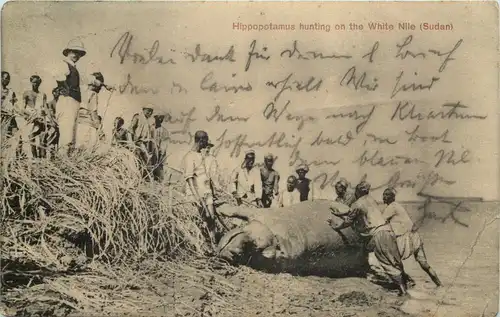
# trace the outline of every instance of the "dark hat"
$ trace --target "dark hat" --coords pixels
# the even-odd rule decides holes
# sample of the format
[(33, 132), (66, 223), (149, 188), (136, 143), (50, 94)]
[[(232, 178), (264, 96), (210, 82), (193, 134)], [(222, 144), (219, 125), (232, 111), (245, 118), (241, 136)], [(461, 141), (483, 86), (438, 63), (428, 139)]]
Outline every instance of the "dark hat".
[(396, 196), (397, 192), (395, 188), (393, 187), (389, 187), (385, 189), (383, 193), (386, 194), (391, 194), (395, 196)]
[(67, 56), (70, 51), (75, 51), (79, 53), (82, 57), (86, 55), (86, 51), (83, 44), (80, 40), (76, 39), (72, 39), (68, 44), (66, 48), (63, 51), (63, 55), (66, 56)]
[(32, 83), (36, 82), (41, 83), (42, 81), (40, 77), (41, 76), (36, 75), (32, 75), (30, 78), (30, 82)]
[(96, 72), (92, 73), (92, 75), (93, 76), (103, 84), (104, 84), (104, 78), (101, 72)]

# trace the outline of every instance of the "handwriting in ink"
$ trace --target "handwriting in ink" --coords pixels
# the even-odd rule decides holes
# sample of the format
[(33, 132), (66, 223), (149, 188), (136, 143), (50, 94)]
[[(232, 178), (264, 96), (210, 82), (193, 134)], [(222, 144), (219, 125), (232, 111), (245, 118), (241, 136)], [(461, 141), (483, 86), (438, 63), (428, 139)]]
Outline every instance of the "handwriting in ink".
[(324, 53), (316, 51), (308, 51), (303, 54), (299, 51), (297, 41), (296, 39), (293, 43), (293, 48), (291, 49), (286, 49), (281, 52), (280, 57), (282, 57), (285, 55), (289, 55), (286, 57), (290, 58), (295, 57), (300, 60), (311, 60), (322, 59), (320, 60), (327, 59), (349, 59), (353, 57), (349, 55), (340, 55), (334, 54), (328, 55), (324, 55)]
[(266, 86), (275, 88), (276, 89), (280, 89), (274, 99), (275, 103), (279, 99), (282, 93), (287, 90), (292, 91), (293, 87), (298, 91), (303, 91), (308, 92), (315, 91), (319, 91), (323, 82), (323, 79), (318, 79), (314, 76), (310, 76), (308, 80), (304, 82), (295, 80), (289, 82), (293, 75), (291, 72), (286, 78), (277, 82), (270, 81), (266, 82)]
[(137, 53), (132, 53), (131, 48), (133, 37), (129, 32), (125, 32), (119, 39), (112, 49), (110, 55), (112, 59), (116, 52), (120, 58), (120, 64), (123, 64), (127, 59), (131, 60), (135, 64), (142, 64), (146, 65), (152, 63), (163, 65), (168, 64), (177, 64), (174, 60), (170, 58), (166, 59), (161, 56), (157, 56), (160, 46), (160, 42), (157, 40), (154, 41), (151, 48), (147, 49), (147, 56)]
[(431, 49), (428, 51), (440, 57), (445, 56), (445, 58), (441, 65), (439, 69), (439, 72), (443, 72), (445, 69), (448, 63), (449, 62), (455, 60), (452, 56), (455, 52), (460, 46), (463, 42), (463, 39), (460, 39), (455, 45), (453, 49), (452, 48), (449, 52), (441, 53), (440, 51), (433, 49)]
[[(426, 54), (424, 52), (414, 53), (408, 50), (407, 48), (411, 43), (413, 39), (413, 35), (409, 35), (409, 36), (405, 38), (403, 43), (401, 44), (396, 44), (396, 45), (398, 49), (396, 56), (396, 58), (400, 58), (402, 60), (406, 59), (409, 56), (415, 59), (415, 58), (419, 57), (423, 59), (427, 58), (426, 57)], [(402, 50), (405, 49), (405, 51)]]
[(209, 122), (213, 122), (211, 121), (215, 120), (215, 122), (220, 122), (224, 123), (229, 122), (247, 122), (249, 119), (249, 117), (229, 116), (225, 116), (222, 112), (221, 108), (218, 104), (214, 109), (213, 113), (208, 117), (206, 117), (206, 121)]
[(438, 70), (441, 74), (445, 69), (449, 62), (456, 59), (452, 57), (461, 45), (463, 43), (463, 39), (458, 40), (457, 42), (451, 50), (446, 52), (442, 52), (436, 49), (428, 49), (427, 52), (421, 52), (415, 53), (408, 50), (408, 46), (412, 43), (413, 37), (414, 36), (410, 35), (405, 38), (402, 44), (395, 44), (398, 48), (397, 55), (396, 53), (396, 58), (403, 60), (409, 56), (413, 58), (420, 58), (424, 59), (429, 55), (425, 53), (430, 53), (435, 55), (439, 57), (445, 57), (441, 64)]
[[(392, 145), (397, 143), (398, 142), (397, 138), (396, 140), (392, 140), (386, 137), (381, 137), (376, 135), (372, 133), (366, 133), (366, 136), (372, 141), (370, 142), (375, 142), (379, 144), (388, 144)], [(367, 143), (366, 139), (364, 143), (366, 146), (366, 141)]]
[[(455, 197), (438, 196), (426, 194), (422, 192), (418, 192), (418, 196), (425, 198), (424, 204), (417, 209), (423, 211), (421, 218), (415, 222), (414, 230), (418, 230), (422, 226), (426, 219), (433, 220), (439, 220), (444, 224), (449, 218), (455, 223), (461, 226), (465, 227), (469, 227), (469, 225), (459, 220), (457, 216), (457, 212), (470, 212), (471, 210), (463, 205), (463, 201), (457, 201)], [(438, 203), (444, 204), (450, 207), (449, 211), (443, 216), (438, 216), (437, 213), (430, 210), (431, 205), (433, 202), (433, 200)]]
[[(261, 59), (266, 60), (266, 61), (270, 59), (270, 57), (269, 55), (265, 55), (262, 53), (256, 52), (255, 50), (256, 44), (256, 40), (253, 40), (250, 45), (250, 51), (248, 52), (248, 56), (245, 68), (245, 73), (249, 69), (253, 58), (254, 59)], [(266, 48), (265, 45), (262, 49), (265, 53), (267, 50), (267, 46)]]
[(189, 111), (185, 112), (181, 112), (179, 116), (174, 117), (172, 114), (168, 114), (165, 118), (165, 122), (171, 125), (178, 124), (182, 124), (182, 129), (179, 131), (184, 134), (188, 133), (191, 129), (191, 123), (195, 122), (196, 120), (195, 116), (194, 115), (196, 111), (196, 107), (192, 107)]
[(312, 116), (306, 115), (295, 115), (289, 112), (288, 107), (291, 102), (289, 99), (280, 111), (278, 108), (273, 102), (268, 103), (263, 112), (263, 116), (268, 120), (272, 119), (277, 123), (283, 115), (286, 114), (284, 117), (287, 121), (293, 121), (298, 122), (297, 130), (300, 131), (304, 126), (308, 122), (315, 122), (316, 118)]
[(386, 157), (381, 154), (380, 150), (376, 150), (374, 153), (370, 153), (367, 149), (357, 159), (353, 160), (353, 163), (358, 163), (360, 167), (368, 164), (371, 166), (378, 166), (382, 167), (389, 166), (395, 166), (403, 164), (407, 165), (410, 164), (425, 164), (425, 162), (419, 159), (406, 156), (402, 155), (388, 156)]
[(340, 86), (344, 86), (349, 87), (351, 84), (355, 90), (364, 89), (368, 91), (374, 91), (379, 87), (377, 82), (378, 80), (375, 76), (370, 83), (365, 83), (365, 80), (367, 80), (367, 73), (363, 72), (359, 77), (359, 74), (356, 74), (356, 68), (357, 67), (353, 66), (345, 73), (340, 82)]
[(376, 42), (375, 42), (371, 50), (371, 51), (366, 54), (362, 56), (362, 59), (367, 58), (369, 59), (369, 63), (373, 63), (375, 53), (376, 53), (379, 47), (379, 41), (378, 41)]
[(432, 110), (426, 113), (424, 112), (418, 112), (417, 105), (412, 102), (408, 101), (400, 101), (391, 117), (391, 121), (397, 119), (402, 121), (407, 119), (420, 121), (425, 120), (437, 119), (450, 120), (458, 119), (465, 120), (470, 120), (474, 119), (483, 120), (488, 117), (484, 115), (471, 114), (460, 112), (461, 109), (468, 109), (468, 106), (463, 105), (459, 102), (455, 103), (449, 103), (442, 105), (443, 109), (448, 111), (437, 111)]
[[(403, 178), (400, 171), (396, 171), (386, 180), (382, 182), (373, 184), (372, 189), (373, 191), (389, 187), (398, 188), (409, 188), (421, 191), (428, 186), (440, 186), (438, 185), (450, 186), (456, 183), (456, 181), (446, 179), (438, 173), (433, 171), (426, 173), (421, 172), (417, 176), (415, 181), (414, 177), (407, 179)], [(336, 181), (340, 175), (338, 170), (332, 173), (328, 173), (324, 172), (317, 175), (312, 181), (320, 183), (320, 189), (325, 189), (327, 186), (334, 187)], [(368, 175), (364, 174), (357, 183), (368, 180)]]
[(239, 134), (232, 138), (228, 138), (228, 130), (226, 129), (216, 140), (218, 144), (214, 149), (214, 154), (218, 153), (222, 148), (226, 149), (230, 149), (230, 158), (237, 157), (240, 155), (242, 148), (256, 148), (271, 147), (292, 149), (292, 153), (290, 156), (292, 157), (299, 147), (302, 141), (302, 136), (296, 137), (295, 135), (289, 136), (283, 132), (273, 132), (270, 136), (263, 140), (248, 140), (248, 134)]
[(325, 166), (334, 166), (338, 165), (341, 161), (341, 160), (307, 160), (301, 157), (301, 154), (300, 150), (296, 150), (298, 151), (293, 152), (291, 156), (289, 162), (289, 167), (296, 166), (299, 164), (304, 164), (308, 166), (312, 166), (319, 167), (327, 165)]
[(446, 151), (443, 149), (441, 149), (435, 153), (435, 157), (437, 157), (437, 161), (435, 165), (436, 168), (443, 164), (443, 163), (452, 165), (454, 166), (460, 164), (466, 164), (470, 162), (470, 154), (471, 154), (469, 150), (465, 150), (460, 153), (460, 154), (455, 152), (455, 150)]
[(365, 114), (360, 114), (359, 115), (358, 110), (348, 111), (350, 112), (343, 112), (332, 114), (326, 116), (325, 119), (329, 119), (346, 118), (357, 120), (362, 120), (356, 127), (356, 133), (361, 133), (364, 128), (370, 120), (375, 110), (375, 105), (372, 105), (371, 109)]
[(180, 84), (174, 81), (173, 80), (172, 85), (171, 92), (172, 94), (176, 92), (179, 93), (183, 93), (187, 94), (188, 91)]
[(200, 44), (197, 44), (193, 53), (185, 52), (184, 53), (185, 58), (188, 59), (193, 63), (198, 61), (210, 63), (217, 61), (223, 62), (224, 61), (230, 61), (228, 62), (233, 63), (235, 62), (234, 55), (235, 51), (234, 50), (234, 46), (231, 46), (226, 54), (222, 56), (212, 55), (205, 53), (202, 52)]
[[(214, 74), (211, 70), (209, 73), (204, 76), (200, 84), (200, 89), (204, 91), (216, 92), (220, 92), (220, 91), (237, 93), (241, 91), (248, 92), (253, 90), (252, 86), (249, 82), (244, 85), (222, 85), (217, 82), (214, 78)], [(237, 76), (233, 73), (233, 77)]]
[(132, 80), (131, 74), (127, 74), (126, 84), (119, 85), (118, 90), (120, 94), (142, 95), (147, 94), (151, 94), (155, 95), (159, 93), (159, 90), (154, 88), (146, 87), (134, 84)]
[(325, 131), (320, 131), (319, 133), (310, 145), (311, 147), (329, 145), (329, 146), (336, 145), (346, 146), (351, 143), (351, 141), (355, 140), (355, 137), (351, 131), (350, 130), (345, 133), (346, 134), (341, 134), (337, 137), (329, 137), (323, 136), (324, 132)]
[[(428, 90), (430, 91), (434, 85), (434, 83), (440, 80), (440, 78), (438, 77), (433, 76), (430, 81), (430, 83), (424, 84), (418, 84), (414, 82), (412, 82), (405, 84), (400, 84), (402, 77), (403, 79), (404, 71), (401, 71), (399, 75), (396, 78), (396, 82), (392, 91), (391, 95), (391, 99), (395, 97), (398, 93), (409, 91), (407, 90), (414, 91)], [(414, 74), (417, 75), (417, 73)]]
[(448, 140), (448, 135), (449, 131), (447, 128), (441, 135), (437, 136), (427, 136), (429, 135), (424, 136), (420, 134), (420, 125), (417, 125), (414, 130), (410, 131), (405, 130), (405, 133), (409, 135), (408, 139), (408, 143), (409, 142), (413, 143), (418, 141), (423, 142), (439, 142), (439, 141), (443, 143), (452, 143), (452, 141)]

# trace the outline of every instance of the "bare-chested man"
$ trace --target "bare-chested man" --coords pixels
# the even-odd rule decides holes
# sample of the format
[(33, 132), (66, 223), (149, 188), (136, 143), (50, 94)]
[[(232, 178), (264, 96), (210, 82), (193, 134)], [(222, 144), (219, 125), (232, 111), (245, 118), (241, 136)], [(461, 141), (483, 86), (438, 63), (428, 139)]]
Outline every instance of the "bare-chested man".
[(305, 201), (310, 199), (309, 194), (311, 190), (311, 181), (310, 179), (306, 177), (306, 175), (309, 171), (308, 165), (302, 164), (296, 168), (296, 172), (298, 176), (297, 181), (297, 189), (299, 190), (300, 194), (300, 201)]
[(11, 77), (9, 73), (5, 71), (1, 71), (1, 78), (2, 89), (1, 98), (1, 120), (2, 130), (0, 135), (2, 136), (2, 142), (6, 139), (10, 138), (18, 132), (19, 128), (16, 119), (16, 105), (18, 100), (15, 93), (12, 88), (8, 87), (10, 83)]
[(262, 204), (264, 208), (269, 208), (271, 205), (274, 199), (279, 193), (279, 185), (280, 177), (278, 172), (273, 169), (275, 157), (270, 153), (265, 156), (264, 161), (264, 166), (260, 169), (262, 184)]
[(34, 158), (46, 157), (45, 140), (45, 134), (47, 127), (47, 95), (39, 90), (42, 80), (37, 74), (30, 77), (30, 81), (32, 85), (32, 89), (24, 92), (23, 96), (24, 106), (23, 112), (25, 115), (26, 128), (30, 130), (28, 137), (30, 143), (31, 153)]
[(151, 168), (151, 164), (154, 142), (154, 131), (155, 123), (153, 117), (154, 107), (153, 105), (149, 105), (142, 108), (142, 113), (138, 113), (133, 116), (129, 131), (131, 132), (133, 141), (135, 144), (135, 151), (141, 165), (140, 167), (143, 172), (143, 177), (147, 178), (152, 171)]
[[(342, 224), (332, 227), (335, 231), (350, 227), (357, 231), (366, 241), (365, 247), (367, 252), (373, 253), (385, 272), (398, 287), (401, 295), (407, 295), (407, 286), (404, 267), (398, 248), (395, 235), (391, 227), (385, 220), (382, 213), (379, 208), (377, 203), (369, 194), (371, 185), (366, 182), (361, 182), (356, 187), (355, 192), (356, 200), (352, 205)], [(332, 213), (337, 216), (343, 217), (336, 208), (332, 208)], [(357, 222), (358, 226), (352, 226)]]
[[(387, 188), (383, 193), (383, 201), (386, 207), (383, 213), (384, 218), (389, 222), (396, 236), (399, 251), (403, 260), (408, 259), (412, 254), (424, 271), (428, 274), (431, 279), (438, 287), (442, 285), (436, 273), (428, 263), (425, 253), (423, 243), (419, 234), (414, 228), (414, 224), (404, 207), (395, 201), (396, 199), (396, 190), (393, 188)], [(415, 283), (413, 279), (409, 276), (406, 272), (404, 276), (410, 285), (414, 285)]]

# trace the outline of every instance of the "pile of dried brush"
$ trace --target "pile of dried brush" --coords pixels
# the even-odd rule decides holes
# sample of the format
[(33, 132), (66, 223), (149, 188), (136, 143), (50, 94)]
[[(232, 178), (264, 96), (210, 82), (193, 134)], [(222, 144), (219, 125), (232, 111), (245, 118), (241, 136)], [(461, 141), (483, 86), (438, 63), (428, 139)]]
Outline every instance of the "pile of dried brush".
[[(188, 280), (194, 279), (193, 289), (204, 290), (203, 283), (218, 283), (204, 279), (208, 272), (234, 272), (230, 266), (203, 257), (206, 246), (203, 230), (203, 222), (196, 208), (183, 200), (182, 184), (163, 185), (142, 180), (134, 154), (124, 150), (111, 149), (103, 153), (85, 152), (76, 153), (69, 158), (60, 156), (50, 160), (16, 159), (12, 156), (3, 156), (1, 176), (1, 214), (2, 218), (1, 237), (2, 302), (19, 315), (43, 311), (48, 316), (64, 315), (73, 310), (85, 313), (93, 312), (98, 315), (123, 312), (133, 313), (167, 304), (164, 294), (153, 296), (155, 287), (176, 290), (183, 288), (167, 286), (168, 281), (178, 281), (188, 286)], [(232, 291), (222, 275), (213, 273), (221, 284)], [(142, 295), (133, 289), (147, 290)]]

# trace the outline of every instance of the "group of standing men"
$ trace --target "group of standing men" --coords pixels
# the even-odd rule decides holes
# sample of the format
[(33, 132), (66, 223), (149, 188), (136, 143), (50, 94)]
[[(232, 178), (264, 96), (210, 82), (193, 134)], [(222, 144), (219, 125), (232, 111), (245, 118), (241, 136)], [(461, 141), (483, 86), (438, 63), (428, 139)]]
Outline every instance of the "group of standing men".
[[(38, 75), (30, 76), (31, 89), (24, 92), (20, 103), (17, 95), (9, 85), (11, 80), (11, 74), (2, 70), (1, 77), (2, 90), (1, 99), (1, 108), (2, 144), (8, 140), (12, 141), (11, 145), (16, 149), (16, 157), (21, 157), (26, 155), (23, 150), (23, 143), (29, 142), (32, 157), (37, 158), (53, 157), (56, 151), (62, 150), (69, 155), (75, 149), (78, 135), (80, 140), (88, 147), (97, 144), (105, 139), (103, 131), (103, 118), (98, 114), (99, 108), (99, 94), (103, 88), (112, 92), (114, 88), (104, 84), (104, 76), (99, 72), (93, 72), (84, 92), (81, 88), (82, 78), (76, 66), (78, 61), (87, 54), (82, 41), (75, 39), (69, 42), (67, 46), (62, 52), (64, 59), (53, 69), (56, 86), (52, 91), (53, 99), (49, 101), (46, 94), (41, 91), (42, 78)], [(136, 153), (145, 176), (152, 176), (157, 180), (161, 180), (163, 176), (163, 163), (166, 158), (166, 150), (168, 139), (168, 132), (163, 125), (166, 114), (160, 109), (148, 104), (141, 113), (134, 115), (129, 129), (124, 128), (124, 118), (116, 117), (113, 128), (111, 144), (117, 146), (125, 146)]]
[[(332, 208), (332, 214), (345, 220), (338, 226), (332, 226), (333, 230), (339, 231), (349, 227), (356, 231), (364, 242), (364, 246), (369, 255), (372, 274), (379, 275), (382, 271), (397, 285), (401, 295), (406, 294), (408, 286), (414, 284), (413, 279), (404, 270), (403, 261), (413, 255), (422, 268), (437, 286), (441, 286), (441, 282), (427, 261), (422, 241), (413, 222), (402, 205), (396, 202), (396, 190), (388, 187), (383, 193), (384, 208), (380, 208), (379, 204), (370, 195), (370, 184), (364, 181), (358, 184), (352, 194), (348, 180), (340, 179), (335, 185), (336, 201), (350, 207), (349, 211), (341, 215), (337, 209)], [(255, 167), (255, 150), (248, 150), (240, 167), (235, 170), (231, 179), (231, 193), (239, 205), (245, 204), (260, 208), (269, 208), (275, 202), (279, 208), (308, 200), (312, 182), (306, 176), (309, 167), (301, 165), (296, 168), (297, 175), (288, 176), (286, 189), (280, 192), (278, 184), (280, 179), (279, 173), (272, 168), (276, 159), (271, 153), (264, 157), (264, 166), (259, 169)], [(207, 225), (207, 230), (212, 247), (215, 248), (215, 225), (217, 216), (214, 204), (214, 186), (218, 185), (217, 162), (211, 152), (213, 145), (205, 131), (197, 131), (194, 136), (194, 147), (184, 156), (184, 175), (186, 182), (186, 194), (201, 210)]]
[[(49, 101), (46, 94), (39, 90), (43, 79), (38, 75), (30, 76), (31, 90), (23, 92), (20, 104), (16, 93), (9, 86), (11, 78), (11, 73), (2, 71), (2, 93), (1, 106), (2, 142), (7, 139), (13, 140), (17, 156), (26, 155), (23, 151), (23, 142), (29, 141), (31, 150), (31, 155), (35, 158), (41, 158), (53, 155), (56, 151), (63, 149), (69, 154), (75, 149), (78, 125), (82, 102), (81, 77), (76, 65), (79, 60), (87, 54), (82, 42), (73, 39), (62, 52), (64, 58), (54, 69), (56, 86), (52, 91), (53, 99)], [(88, 99), (84, 103), (84, 108), (89, 114), (90, 124), (82, 126), (79, 132), (87, 138), (92, 138), (96, 141), (103, 138), (102, 129), (102, 118), (98, 114), (98, 95), (102, 88), (113, 89), (104, 84), (104, 76), (99, 72), (94, 72), (87, 84)]]

